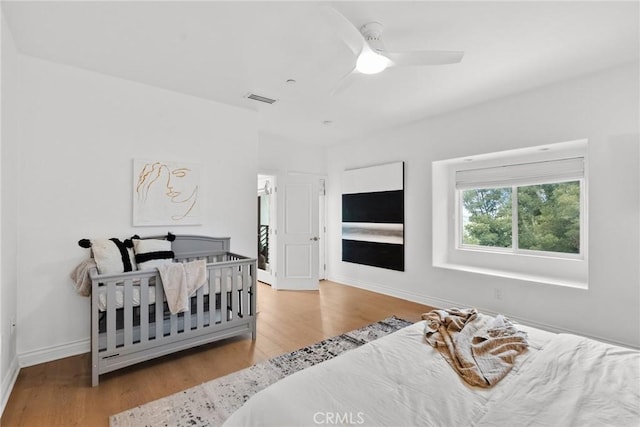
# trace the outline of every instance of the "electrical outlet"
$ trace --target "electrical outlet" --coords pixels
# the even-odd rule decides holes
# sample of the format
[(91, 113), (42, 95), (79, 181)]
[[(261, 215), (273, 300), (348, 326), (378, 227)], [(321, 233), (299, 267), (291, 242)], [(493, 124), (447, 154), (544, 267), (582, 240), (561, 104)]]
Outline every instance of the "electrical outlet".
[(495, 288), (494, 291), (494, 296), (496, 300), (501, 300), (503, 296), (503, 294), (502, 289), (498, 288)]

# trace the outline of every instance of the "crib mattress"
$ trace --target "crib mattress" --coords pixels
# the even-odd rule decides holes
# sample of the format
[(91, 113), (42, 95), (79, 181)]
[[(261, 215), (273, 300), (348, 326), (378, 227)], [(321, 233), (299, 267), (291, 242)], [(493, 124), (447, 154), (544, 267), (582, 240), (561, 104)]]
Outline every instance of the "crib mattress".
[[(100, 286), (98, 296), (98, 309), (102, 312), (106, 311), (107, 303), (107, 286)], [(116, 309), (123, 308), (124, 306), (124, 284), (116, 284), (115, 289), (115, 295)], [(141, 301), (141, 289), (139, 285), (139, 281), (134, 281), (132, 288), (132, 306), (135, 307), (139, 306)], [(156, 298), (155, 280), (151, 278), (148, 288), (148, 300), (149, 304), (155, 304)], [(241, 290), (243, 286), (242, 277), (240, 273), (236, 275), (236, 290)], [(217, 276), (215, 279), (215, 290), (216, 294), (220, 294), (221, 284), (221, 277)], [(227, 276), (225, 281), (227, 292), (231, 292), (232, 288), (232, 283), (231, 276)], [(208, 295), (210, 291), (208, 284), (203, 285), (203, 294)]]

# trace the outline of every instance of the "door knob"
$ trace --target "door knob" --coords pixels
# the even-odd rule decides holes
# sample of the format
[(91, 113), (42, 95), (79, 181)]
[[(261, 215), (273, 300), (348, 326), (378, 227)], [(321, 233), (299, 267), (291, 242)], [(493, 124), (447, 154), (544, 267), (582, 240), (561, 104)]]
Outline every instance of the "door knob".
[(309, 239), (313, 241), (318, 241), (319, 239), (319, 237), (313, 237)]

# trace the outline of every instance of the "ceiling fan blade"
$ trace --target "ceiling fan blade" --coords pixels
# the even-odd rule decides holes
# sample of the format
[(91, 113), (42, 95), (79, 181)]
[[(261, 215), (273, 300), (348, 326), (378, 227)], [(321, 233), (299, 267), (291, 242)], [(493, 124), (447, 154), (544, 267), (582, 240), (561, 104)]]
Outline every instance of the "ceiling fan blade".
[(334, 8), (326, 4), (320, 4), (319, 9), (325, 20), (334, 28), (336, 33), (347, 47), (352, 51), (355, 56), (359, 55), (366, 43), (364, 38), (360, 32), (347, 18)]
[(330, 94), (331, 96), (338, 95), (343, 92), (349, 87), (353, 84), (355, 75), (360, 73), (354, 68), (346, 74), (336, 83), (335, 87), (331, 90)]
[(459, 63), (462, 59), (465, 53), (461, 51), (422, 51), (400, 52), (391, 52), (385, 51), (380, 53), (390, 59), (395, 66), (416, 66), (439, 65)]

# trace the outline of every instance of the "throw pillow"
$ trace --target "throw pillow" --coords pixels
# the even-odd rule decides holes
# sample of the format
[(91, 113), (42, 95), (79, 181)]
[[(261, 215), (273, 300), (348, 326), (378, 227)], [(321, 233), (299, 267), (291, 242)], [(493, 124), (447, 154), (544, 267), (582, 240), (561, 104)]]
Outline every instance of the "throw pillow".
[(167, 240), (151, 239), (135, 239), (134, 237), (133, 241), (135, 257), (139, 270), (155, 268), (159, 265), (170, 263), (172, 263), (175, 256), (173, 251), (171, 249), (171, 242)]
[(125, 272), (133, 271), (137, 270), (132, 245), (130, 240), (121, 241), (115, 237), (110, 239), (91, 239), (90, 244), (99, 274), (115, 274)]

